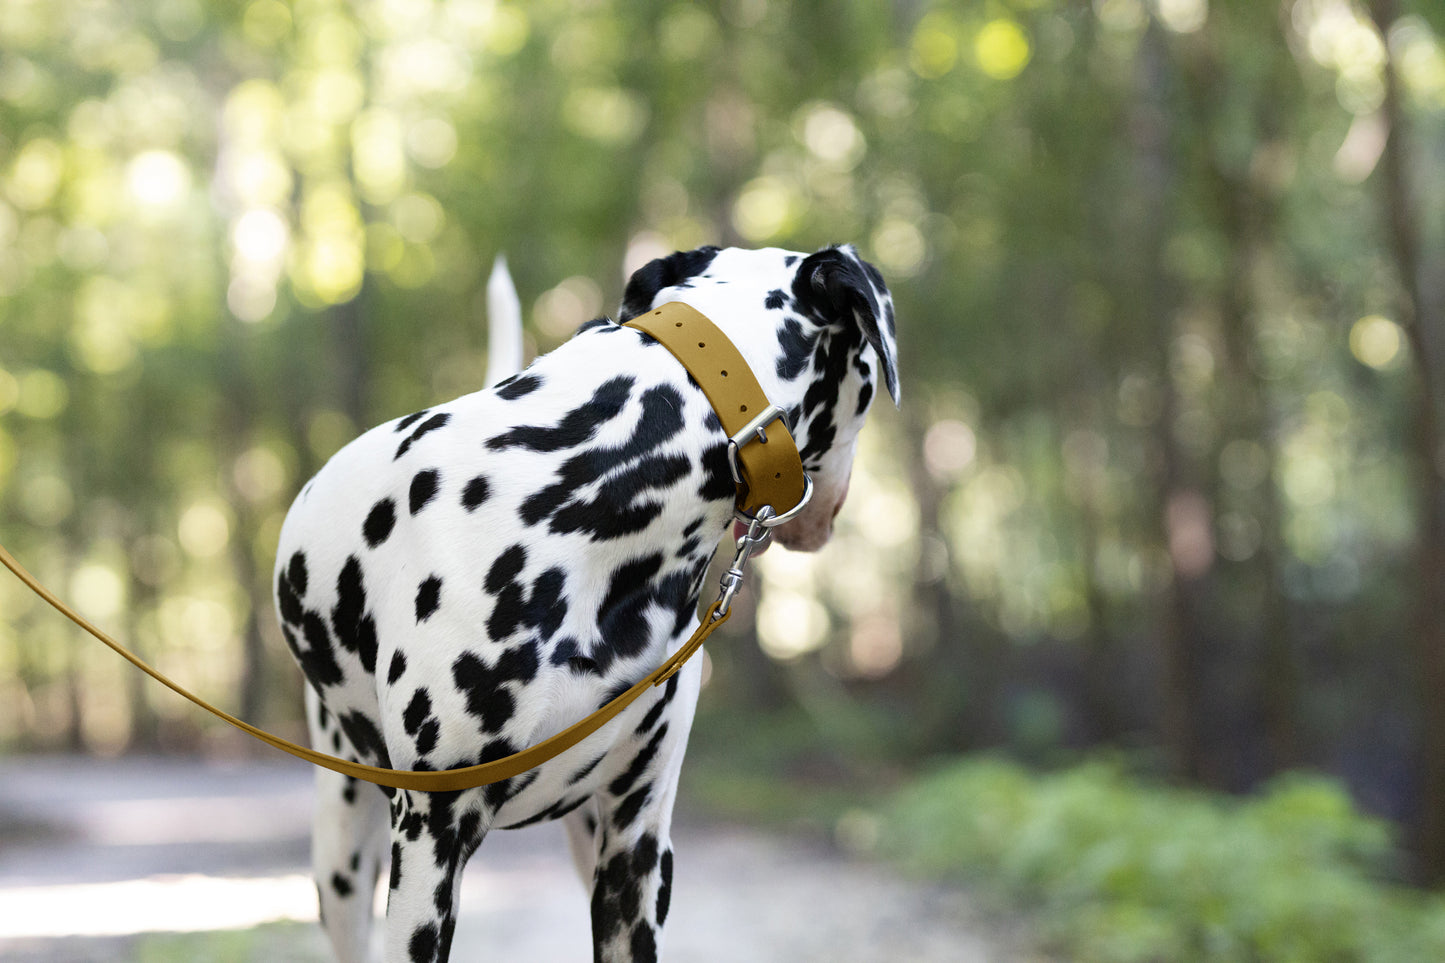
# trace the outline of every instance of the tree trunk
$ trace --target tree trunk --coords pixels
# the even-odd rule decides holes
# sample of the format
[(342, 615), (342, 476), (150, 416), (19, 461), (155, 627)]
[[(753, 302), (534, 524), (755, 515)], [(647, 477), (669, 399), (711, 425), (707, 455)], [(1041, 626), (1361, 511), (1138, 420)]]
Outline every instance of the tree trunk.
[(1162, 383), (1163, 401), (1155, 437), (1162, 459), (1155, 513), (1171, 568), (1160, 633), (1163, 674), (1162, 729), (1172, 768), (1177, 777), (1193, 781), (1203, 779), (1205, 766), (1201, 724), (1202, 704), (1200, 655), (1206, 646), (1200, 624), (1202, 580), (1208, 569), (1197, 552), (1201, 523), (1207, 532), (1209, 504), (1193, 482), (1187, 456), (1173, 434), (1179, 401), (1170, 376), (1169, 359), (1177, 301), (1166, 276), (1161, 254), (1168, 236), (1171, 195), (1176, 173), (1172, 152), (1171, 105), (1166, 101), (1173, 81), (1167, 48), (1159, 24), (1151, 22), (1140, 43), (1135, 81), (1135, 100), (1129, 120), (1140, 212), (1133, 227), (1140, 248), (1138, 309), (1142, 328), (1151, 328), (1155, 342), (1153, 363)]
[[(1431, 344), (1445, 323), (1445, 310), (1428, 294), (1421, 276), (1421, 240), (1412, 199), (1415, 194), (1408, 169), (1409, 132), (1402, 105), (1394, 58), (1387, 56), (1385, 71), (1386, 91), (1382, 108), (1390, 131), (1380, 162), (1386, 227), (1400, 285), (1400, 317), (1410, 343), (1416, 380), (1412, 441), (1419, 516), (1417, 551), (1418, 578), (1415, 647), (1421, 710), (1420, 759), (1421, 789), (1416, 837), (1420, 874), (1427, 883), (1445, 882), (1445, 697), (1445, 538), (1445, 509), (1438, 458), (1441, 448), (1438, 406), (1439, 392)], [(1397, 0), (1373, 0), (1370, 13), (1383, 36), (1398, 16)]]

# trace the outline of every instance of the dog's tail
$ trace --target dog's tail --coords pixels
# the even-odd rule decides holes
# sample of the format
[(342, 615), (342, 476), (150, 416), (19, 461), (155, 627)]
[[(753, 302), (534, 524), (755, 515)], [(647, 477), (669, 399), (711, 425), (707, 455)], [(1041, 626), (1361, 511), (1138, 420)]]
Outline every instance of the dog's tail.
[(521, 371), (523, 358), (521, 305), (514, 283), (508, 270), (505, 255), (498, 254), (487, 284), (488, 356), (486, 384), (489, 387)]

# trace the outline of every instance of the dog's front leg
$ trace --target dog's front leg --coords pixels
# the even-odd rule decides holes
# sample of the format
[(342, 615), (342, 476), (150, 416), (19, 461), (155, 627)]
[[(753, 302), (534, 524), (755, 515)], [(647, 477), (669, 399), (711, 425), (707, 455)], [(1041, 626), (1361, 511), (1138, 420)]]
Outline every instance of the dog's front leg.
[(386, 963), (447, 963), (456, 919), (462, 871), (467, 858), (484, 836), (474, 819), (457, 819), (449, 804), (457, 794), (398, 791), (392, 801), (392, 860), (386, 915)]
[(670, 906), (673, 866), (670, 826), (690, 712), (683, 718), (665, 719), (640, 745), (631, 765), (596, 795), (601, 822), (596, 835), (597, 857), (591, 905), (595, 963), (655, 963), (661, 950), (662, 930)]

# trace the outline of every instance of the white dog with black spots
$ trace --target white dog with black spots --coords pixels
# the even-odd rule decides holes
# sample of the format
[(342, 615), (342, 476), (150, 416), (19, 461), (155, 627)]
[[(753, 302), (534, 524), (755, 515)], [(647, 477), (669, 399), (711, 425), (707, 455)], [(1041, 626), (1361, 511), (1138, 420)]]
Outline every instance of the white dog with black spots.
[[(524, 749), (578, 721), (650, 672), (691, 635), (708, 560), (733, 519), (735, 494), (722, 428), (702, 391), (671, 353), (643, 332), (600, 317), (514, 378), (380, 426), (347, 445), (305, 486), (284, 522), (275, 575), (277, 607), (287, 642), (307, 679), (307, 717), (315, 747), (361, 762), (398, 769), (439, 770), (491, 761)], [(385, 947), (389, 963), (440, 963), (448, 958), (464, 864), (489, 831), (563, 818), (590, 897), (595, 960), (649, 963), (659, 958), (674, 862), (669, 829), (682, 758), (700, 687), (701, 660), (694, 660), (585, 741), (524, 775), (473, 790), (431, 793), (384, 789), (319, 769), (313, 856), (324, 926), (341, 963), (366, 960), (376, 880), (390, 862)], [(808, 552), (824, 545), (847, 492), (856, 440), (878, 386), (899, 400), (894, 311), (881, 275), (846, 245), (810, 253), (706, 248), (657, 259), (633, 274), (625, 290), (621, 322), (669, 301), (685, 301), (716, 323), (744, 355), (769, 399), (784, 409), (816, 492), (806, 510), (774, 532), (783, 546)]]

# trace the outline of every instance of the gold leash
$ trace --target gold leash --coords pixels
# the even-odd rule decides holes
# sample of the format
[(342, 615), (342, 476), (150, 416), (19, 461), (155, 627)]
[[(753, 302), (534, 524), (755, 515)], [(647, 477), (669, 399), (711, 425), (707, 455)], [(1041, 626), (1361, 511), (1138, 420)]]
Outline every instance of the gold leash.
[[(593, 734), (648, 690), (669, 680), (731, 615), (730, 604), (742, 581), (742, 570), (750, 554), (767, 539), (770, 528), (792, 517), (805, 505), (812, 490), (782, 413), (771, 405), (735, 347), (708, 318), (686, 305), (674, 302), (630, 322), (667, 346), (703, 387), (726, 430), (731, 432), (729, 456), (739, 488), (739, 514), (750, 523), (748, 533), (739, 539), (733, 565), (724, 576), (718, 599), (709, 608), (699, 627), (682, 647), (642, 680), (577, 723), (521, 752), (479, 765), (439, 771), (397, 770), (358, 763), (296, 744), (222, 711), (154, 668), (57, 597), (0, 545), (0, 563), (55, 609), (146, 674), (204, 710), (277, 749), (318, 766), (370, 783), (401, 789), (433, 792), (469, 789), (514, 777), (546, 762)], [(781, 491), (802, 493), (795, 506), (780, 516), (763, 500)], [(777, 421), (771, 443), (765, 430)]]
[(304, 747), (246, 722), (214, 706), (160, 672), (59, 599), (23, 567), (0, 544), (0, 562), (33, 591), (63, 615), (146, 674), (208, 712), (277, 749), (318, 766), (370, 783), (402, 789), (434, 792), (468, 789), (513, 777), (555, 757), (598, 730), (650, 688), (665, 682), (697, 651), (709, 635), (729, 617), (730, 613), (716, 614), (721, 602), (715, 602), (697, 631), (674, 655), (634, 686), (577, 723), (526, 750), (498, 760), (468, 767), (436, 771), (396, 770), (362, 764)]

